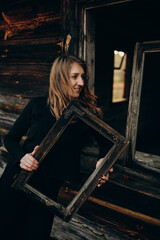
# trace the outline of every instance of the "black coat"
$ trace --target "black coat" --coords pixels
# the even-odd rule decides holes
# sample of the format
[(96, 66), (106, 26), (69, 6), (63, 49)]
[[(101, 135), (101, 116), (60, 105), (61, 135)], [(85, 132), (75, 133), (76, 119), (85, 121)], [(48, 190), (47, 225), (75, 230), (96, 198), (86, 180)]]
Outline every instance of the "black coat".
[[(0, 237), (6, 240), (11, 238), (22, 239), (45, 239), (49, 236), (52, 224), (53, 216), (47, 209), (44, 209), (36, 203), (29, 200), (22, 194), (11, 188), (11, 184), (15, 175), (21, 170), (19, 166), (20, 160), (26, 153), (31, 153), (34, 149), (35, 146), (39, 145), (56, 121), (55, 116), (50, 111), (49, 106), (47, 103), (47, 97), (38, 97), (31, 100), (24, 109), (5, 138), (4, 141), (5, 146), (11, 156), (9, 160), (6, 168), (0, 180), (0, 191), (1, 195), (0, 202)], [(80, 170), (80, 157), (81, 151), (86, 139), (88, 139), (88, 134), (92, 134), (92, 130), (81, 121), (79, 120), (75, 120), (69, 124), (69, 125), (45, 158), (31, 178), (31, 184), (45, 194), (53, 199), (57, 199), (58, 190), (63, 180), (79, 180)], [(100, 144), (100, 156), (98, 157), (104, 156), (103, 144)], [(22, 146), (20, 141), (25, 134), (27, 137)], [(8, 232), (7, 229), (13, 228), (13, 232)], [(24, 227), (28, 226), (28, 228), (24, 232)], [(100, 143), (102, 139), (97, 138)], [(20, 236), (16, 236), (18, 232)], [(22, 238), (23, 234), (26, 238)], [(29, 211), (31, 214), (27, 215)]]

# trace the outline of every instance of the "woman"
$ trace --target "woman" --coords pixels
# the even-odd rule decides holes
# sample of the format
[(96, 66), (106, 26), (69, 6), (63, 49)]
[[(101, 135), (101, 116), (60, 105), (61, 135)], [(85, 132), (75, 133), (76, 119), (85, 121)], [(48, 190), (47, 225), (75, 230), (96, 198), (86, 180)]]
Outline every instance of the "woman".
[[(30, 181), (33, 186), (38, 188), (42, 192), (56, 201), (59, 189), (64, 179), (71, 179), (75, 180), (78, 178), (80, 153), (85, 135), (87, 129), (78, 121), (72, 122), (67, 128), (60, 139), (56, 143), (54, 147), (48, 154), (45, 160), (40, 166), (37, 160), (32, 156), (45, 136), (53, 125), (60, 117), (64, 108), (66, 108), (71, 101), (75, 99), (99, 117), (103, 114), (96, 104), (96, 97), (88, 88), (88, 76), (86, 64), (83, 60), (73, 56), (60, 56), (54, 61), (50, 75), (49, 97), (38, 97), (31, 100), (24, 109), (14, 124), (4, 141), (5, 146), (11, 156), (5, 171), (1, 179), (1, 183), (0, 187), (1, 195), (0, 205), (1, 209), (0, 216), (0, 238), (6, 240), (12, 238), (24, 240), (41, 239), (45, 240), (49, 239), (51, 229), (53, 220), (53, 214), (49, 212), (46, 208), (41, 206), (36, 202), (27, 198), (24, 194), (15, 190), (11, 187), (15, 174), (22, 169), (29, 171), (36, 171)], [(107, 180), (109, 175), (101, 177), (98, 186), (100, 186)], [(22, 147), (20, 143), (22, 137), (27, 134), (27, 137)]]

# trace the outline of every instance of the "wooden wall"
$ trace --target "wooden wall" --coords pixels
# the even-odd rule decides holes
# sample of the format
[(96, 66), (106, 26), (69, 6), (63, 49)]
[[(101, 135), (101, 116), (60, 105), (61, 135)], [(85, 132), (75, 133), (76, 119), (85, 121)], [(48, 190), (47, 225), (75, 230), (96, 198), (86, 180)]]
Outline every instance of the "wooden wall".
[(9, 1), (9, 0), (0, 5), (0, 122), (1, 146), (3, 141), (3, 136), (11, 126), (30, 98), (40, 95), (46, 95), (48, 91), (49, 74), (52, 62), (55, 58), (62, 50), (61, 24), (62, 20), (61, 11), (61, 1), (57, 0), (51, 1), (48, 0), (44, 1), (31, 1), (23, 0)]

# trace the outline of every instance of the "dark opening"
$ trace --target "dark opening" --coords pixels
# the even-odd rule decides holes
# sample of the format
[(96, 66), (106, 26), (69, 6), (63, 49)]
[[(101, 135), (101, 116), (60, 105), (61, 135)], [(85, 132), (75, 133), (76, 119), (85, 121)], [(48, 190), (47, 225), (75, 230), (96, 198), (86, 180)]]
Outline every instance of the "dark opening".
[(160, 77), (159, 68), (160, 56), (160, 52), (155, 52), (157, 53), (146, 53), (145, 56), (144, 70), (143, 77), (141, 97), (140, 106), (139, 120), (138, 122), (137, 143), (136, 150), (139, 151), (148, 153), (156, 155), (160, 155), (160, 143), (159, 139), (160, 133), (160, 112), (159, 114), (160, 99), (159, 94), (160, 96)]
[[(94, 89), (99, 98), (99, 104), (102, 108), (104, 112), (104, 120), (123, 135), (125, 134), (126, 123), (128, 107), (128, 102), (131, 80), (134, 47), (136, 42), (159, 39), (159, 23), (157, 5), (155, 4), (151, 4), (151, 1), (140, 2), (131, 2), (120, 4), (108, 5), (87, 10), (95, 21), (95, 84)], [(123, 97), (117, 101), (113, 101), (114, 85), (114, 54), (115, 50), (124, 52), (126, 55), (126, 67), (124, 70), (124, 76), (123, 83), (120, 87), (123, 92)], [(154, 16), (151, 18), (148, 16)]]

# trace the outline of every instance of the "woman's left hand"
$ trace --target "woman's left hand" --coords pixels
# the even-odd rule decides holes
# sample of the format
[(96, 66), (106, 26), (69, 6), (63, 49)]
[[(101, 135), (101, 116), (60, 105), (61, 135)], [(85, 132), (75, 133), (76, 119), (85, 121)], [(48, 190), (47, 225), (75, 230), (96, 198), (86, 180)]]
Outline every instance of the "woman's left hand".
[[(107, 181), (109, 180), (109, 173), (112, 173), (113, 172), (113, 168), (112, 167), (106, 175), (101, 175), (103, 176), (99, 179), (97, 187), (98, 186), (99, 187), (103, 185), (101, 184), (103, 184)], [(98, 160), (96, 164), (96, 169), (99, 165), (103, 160), (103, 158), (102, 158)]]

